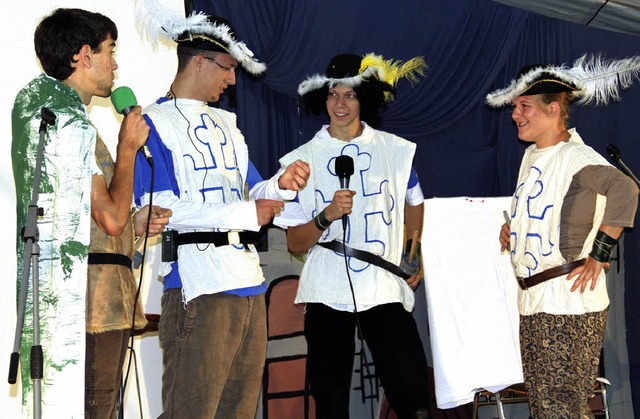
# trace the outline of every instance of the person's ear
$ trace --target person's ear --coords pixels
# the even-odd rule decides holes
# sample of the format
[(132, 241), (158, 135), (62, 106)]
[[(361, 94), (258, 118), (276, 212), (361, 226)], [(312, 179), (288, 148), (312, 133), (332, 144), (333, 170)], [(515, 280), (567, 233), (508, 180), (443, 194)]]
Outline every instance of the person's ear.
[(80, 49), (78, 53), (74, 55), (74, 60), (76, 60), (76, 63), (71, 65), (76, 67), (83, 66), (89, 68), (91, 67), (92, 63), (93, 56), (93, 52), (91, 48), (88, 44), (84, 44)]
[(200, 71), (202, 70), (206, 60), (208, 59), (201, 55), (197, 55), (196, 58), (197, 61), (196, 62), (198, 70)]

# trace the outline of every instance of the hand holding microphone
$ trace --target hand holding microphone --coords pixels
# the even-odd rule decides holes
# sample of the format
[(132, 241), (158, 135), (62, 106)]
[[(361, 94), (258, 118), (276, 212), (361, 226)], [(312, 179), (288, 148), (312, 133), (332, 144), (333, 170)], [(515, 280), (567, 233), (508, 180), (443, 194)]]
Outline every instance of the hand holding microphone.
[(350, 177), (354, 172), (354, 165), (353, 160), (350, 156), (344, 155), (334, 158), (334, 171), (340, 182), (340, 189), (336, 191), (330, 204), (315, 217), (314, 221), (318, 229), (322, 231), (326, 230), (334, 220), (342, 218), (343, 230), (346, 231), (347, 221), (347, 216), (351, 213), (353, 204), (353, 198), (355, 192), (348, 189)]
[(138, 107), (137, 100), (132, 90), (129, 87), (123, 86), (115, 89), (111, 95), (111, 100), (116, 112), (125, 116), (120, 132), (119, 137), (120, 143), (126, 143), (131, 140), (133, 146), (137, 150), (141, 148), (149, 164), (153, 164), (152, 157), (146, 143), (149, 133), (149, 127), (142, 115), (140, 107)]
[[(351, 175), (353, 175), (354, 171), (354, 163), (352, 157), (345, 155), (341, 155), (335, 158), (335, 172), (338, 177), (340, 184), (340, 188), (343, 190), (348, 190)], [(349, 207), (349, 212), (342, 214), (342, 219), (343, 229), (346, 230), (348, 214), (351, 212), (352, 198), (355, 193), (356, 192), (350, 191), (348, 192), (353, 192), (349, 197), (351, 200)], [(334, 194), (334, 200), (336, 198)]]

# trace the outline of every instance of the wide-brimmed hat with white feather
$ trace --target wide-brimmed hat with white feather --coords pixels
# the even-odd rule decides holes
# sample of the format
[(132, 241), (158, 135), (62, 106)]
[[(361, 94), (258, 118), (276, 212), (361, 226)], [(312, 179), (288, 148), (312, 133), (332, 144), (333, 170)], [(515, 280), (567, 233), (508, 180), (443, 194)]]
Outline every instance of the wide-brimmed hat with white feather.
[(585, 54), (575, 61), (571, 67), (565, 65), (555, 66), (548, 64), (529, 65), (521, 68), (516, 78), (506, 88), (497, 90), (486, 96), (486, 103), (493, 107), (500, 107), (510, 105), (513, 100), (519, 96), (552, 93), (569, 92), (572, 99), (576, 99), (578, 104), (586, 104), (594, 101), (597, 105), (605, 105), (611, 100), (620, 100), (619, 89), (626, 89), (632, 85), (635, 80), (640, 78), (640, 56), (636, 56), (618, 60), (605, 60), (599, 55), (591, 55)]
[(135, 10), (138, 27), (145, 32), (152, 43), (156, 44), (159, 36), (166, 37), (178, 43), (178, 53), (193, 53), (197, 51), (204, 51), (221, 52), (229, 54), (236, 59), (241, 66), (251, 74), (258, 75), (266, 69), (266, 65), (258, 61), (244, 43), (237, 39), (229, 21), (220, 17), (210, 16), (193, 11), (187, 18), (176, 11), (168, 8), (156, 0), (136, 0)]

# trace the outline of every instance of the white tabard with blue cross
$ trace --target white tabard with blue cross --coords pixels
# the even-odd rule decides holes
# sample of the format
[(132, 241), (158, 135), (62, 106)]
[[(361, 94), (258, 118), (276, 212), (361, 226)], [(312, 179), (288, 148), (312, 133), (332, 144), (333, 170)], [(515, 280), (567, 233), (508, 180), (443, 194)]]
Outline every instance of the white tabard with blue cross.
[[(349, 189), (356, 191), (352, 212), (347, 219), (346, 242), (351, 247), (371, 252), (395, 264), (399, 264), (403, 250), (404, 218), (404, 208), (408, 181), (416, 148), (415, 144), (391, 134), (375, 130), (365, 125), (362, 135), (348, 142), (332, 138), (324, 126), (310, 141), (282, 158), (280, 164), (287, 165), (299, 158), (310, 163), (311, 173), (307, 186), (299, 195), (298, 224), (310, 220), (330, 203), (336, 190), (340, 189), (340, 183), (335, 171), (335, 157), (342, 155), (352, 156), (355, 172), (350, 178)], [(353, 303), (343, 255), (315, 245), (309, 252), (302, 272), (296, 302), (320, 302), (332, 305), (352, 305)], [(407, 310), (412, 310), (414, 303), (413, 293), (404, 280), (377, 266), (349, 257), (348, 262), (349, 272), (353, 285), (357, 305), (370, 306), (400, 301)], [(343, 239), (343, 227), (341, 221), (335, 221), (321, 236), (320, 241), (325, 242)], [(286, 226), (287, 208), (279, 221)]]
[[(521, 166), (517, 185), (512, 202), (511, 214), (511, 257), (517, 276), (525, 278), (566, 262), (560, 251), (561, 214), (563, 201), (575, 173), (587, 165), (609, 165), (607, 161), (592, 149), (585, 145), (576, 131), (571, 129), (569, 142), (561, 142), (555, 146), (539, 149), (534, 145), (530, 146), (525, 153)], [(574, 281), (566, 281), (566, 275), (552, 279), (525, 291), (519, 289), (519, 304), (520, 314), (525, 315), (541, 312), (553, 314), (583, 314), (588, 311), (600, 311), (608, 305), (609, 301), (606, 295), (605, 274), (603, 270), (594, 291), (582, 293), (569, 291)], [(602, 220), (606, 198), (598, 195), (593, 225), (578, 258), (585, 258), (590, 251), (593, 240)]]
[[(226, 111), (209, 107), (205, 102), (185, 99), (163, 101), (149, 106), (144, 111), (151, 121), (152, 129), (148, 142), (155, 163), (155, 177), (154, 204), (170, 208), (173, 214), (167, 227), (180, 232), (246, 230), (258, 231), (255, 202), (245, 200), (244, 188), (249, 162), (247, 146), (241, 133), (236, 126), (235, 115)], [(182, 281), (184, 298), (187, 302), (200, 295), (257, 286), (263, 283), (264, 278), (255, 249), (251, 244), (248, 252), (241, 244), (217, 247), (203, 243), (182, 245), (178, 249), (178, 272)], [(136, 168), (136, 196), (140, 195), (139, 187), (146, 182), (145, 176), (137, 176), (141, 166), (139, 161)], [(162, 266), (160, 274), (167, 275), (177, 264), (167, 263)], [(143, 203), (148, 203), (148, 196), (144, 195)]]

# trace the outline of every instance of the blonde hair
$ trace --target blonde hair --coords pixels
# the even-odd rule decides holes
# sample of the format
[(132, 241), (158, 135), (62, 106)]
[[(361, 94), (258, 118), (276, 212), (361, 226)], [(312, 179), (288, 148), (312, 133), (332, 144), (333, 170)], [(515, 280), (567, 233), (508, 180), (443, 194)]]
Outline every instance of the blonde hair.
[(551, 103), (556, 102), (559, 104), (559, 117), (565, 128), (568, 126), (570, 116), (569, 107), (572, 97), (571, 93), (567, 92), (562, 92), (558, 93), (548, 93), (533, 95), (536, 103), (543, 112), (548, 115), (548, 107)]

